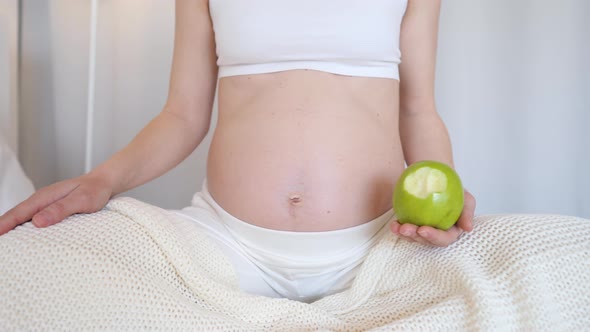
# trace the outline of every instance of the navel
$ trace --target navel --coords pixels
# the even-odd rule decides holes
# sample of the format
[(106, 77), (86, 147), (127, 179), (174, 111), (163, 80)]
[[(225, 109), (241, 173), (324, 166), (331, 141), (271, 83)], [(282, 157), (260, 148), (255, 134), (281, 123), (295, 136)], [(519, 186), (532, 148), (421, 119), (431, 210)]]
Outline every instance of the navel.
[(303, 200), (302, 196), (299, 194), (292, 194), (289, 196), (289, 200), (290, 204), (295, 205), (301, 205)]

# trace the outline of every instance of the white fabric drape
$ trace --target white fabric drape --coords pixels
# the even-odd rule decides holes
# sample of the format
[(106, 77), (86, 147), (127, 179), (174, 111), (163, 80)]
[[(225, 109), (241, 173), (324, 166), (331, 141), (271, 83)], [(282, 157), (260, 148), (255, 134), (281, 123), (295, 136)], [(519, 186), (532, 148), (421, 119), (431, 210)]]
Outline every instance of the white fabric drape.
[[(499, 0), (493, 1), (447, 0), (442, 2), (436, 88), (438, 109), (449, 129), (454, 146), (456, 165), (467, 187), (478, 198), (478, 213), (517, 212), (556, 213), (590, 217), (590, 138), (586, 129), (590, 121), (590, 22), (590, 2), (583, 0)], [(88, 38), (89, 3), (76, 0), (35, 1), (23, 0), (21, 143), (20, 155), (26, 169), (38, 186), (79, 174), (83, 171), (85, 110)], [(166, 98), (173, 39), (174, 2), (153, 0), (101, 0), (99, 10), (95, 145), (94, 162), (99, 162), (126, 144), (148, 120), (159, 112)], [(180, 207), (186, 205), (204, 177), (208, 138), (191, 157), (171, 173), (128, 194), (163, 207)]]

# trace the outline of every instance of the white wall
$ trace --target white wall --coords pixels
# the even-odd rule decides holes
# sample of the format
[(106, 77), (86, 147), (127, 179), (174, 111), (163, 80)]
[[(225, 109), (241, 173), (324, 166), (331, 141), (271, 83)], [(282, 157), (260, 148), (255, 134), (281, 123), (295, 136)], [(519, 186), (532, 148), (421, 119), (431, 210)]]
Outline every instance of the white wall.
[[(96, 106), (96, 141), (94, 159), (97, 163), (105, 160), (115, 151), (124, 147), (153, 117), (159, 113), (166, 100), (168, 87), (173, 45), (174, 23), (174, 2), (162, 0), (158, 1), (132, 0), (101, 0), (99, 12)], [(192, 196), (200, 187), (201, 182), (205, 175), (205, 164), (211, 133), (201, 146), (184, 162), (172, 171), (157, 179), (126, 194), (166, 207), (178, 208), (188, 205)]]
[(23, 0), (22, 5), (21, 57), (20, 140), (19, 155), (24, 168), (37, 187), (48, 185), (52, 182), (79, 174), (83, 171), (85, 105), (86, 95), (86, 73), (88, 50), (88, 21), (89, 5), (86, 1), (66, 0), (45, 1)]
[(0, 0), (0, 141), (4, 139), (8, 143), (8, 147), (12, 150), (17, 150), (18, 127), (17, 123), (18, 91), (18, 79), (17, 75), (18, 59), (18, 0)]
[[(497, 0), (493, 1), (445, 0), (442, 11), (437, 80), (437, 98), (439, 110), (449, 128), (454, 145), (456, 163), (466, 185), (478, 198), (478, 213), (525, 212), (572, 214), (590, 217), (590, 195), (586, 189), (590, 186), (590, 140), (586, 132), (590, 117), (589, 19), (590, 2), (583, 0)], [(83, 170), (88, 40), (89, 2), (76, 0), (59, 0), (45, 1), (23, 0), (23, 86), (21, 134), (23, 141), (20, 152), (26, 169), (38, 186), (80, 174)], [(173, 2), (166, 0), (101, 0), (99, 11), (95, 161), (99, 162), (124, 145), (161, 109), (166, 97), (173, 40)], [(170, 173), (127, 194), (164, 207), (175, 208), (186, 205), (204, 177), (208, 139), (187, 161)]]
[(590, 2), (583, 0), (551, 1), (547, 0), (491, 1), (450, 0), (443, 2), (438, 64), (437, 97), (440, 112), (447, 123), (454, 143), (456, 163), (468, 187), (475, 192), (481, 212), (522, 212), (557, 213), (590, 216), (590, 136), (587, 132), (590, 125), (590, 30)]
[[(23, 82), (21, 134), (22, 143), (20, 155), (24, 168), (37, 186), (44, 186), (60, 180), (80, 175), (84, 172), (84, 159), (88, 62), (90, 1), (70, 0), (57, 0), (47, 1), (23, 0), (22, 67), (21, 77)], [(94, 165), (100, 163), (113, 153), (127, 144), (144, 125), (160, 111), (166, 99), (173, 44), (174, 2), (166, 0), (100, 0), (98, 13), (95, 124)], [(126, 194), (164, 207), (179, 208), (188, 204), (193, 193), (198, 189), (205, 172), (205, 159), (210, 137), (181, 165), (166, 175)]]

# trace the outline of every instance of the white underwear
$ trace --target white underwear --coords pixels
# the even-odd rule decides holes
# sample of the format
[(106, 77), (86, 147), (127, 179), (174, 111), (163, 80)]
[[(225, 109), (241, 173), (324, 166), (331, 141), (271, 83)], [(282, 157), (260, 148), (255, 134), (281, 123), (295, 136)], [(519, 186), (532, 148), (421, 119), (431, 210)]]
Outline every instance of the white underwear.
[(229, 259), (237, 273), (241, 289), (249, 293), (272, 297), (282, 297), (304, 302), (312, 302), (325, 296), (342, 291), (350, 287), (360, 266), (370, 250), (390, 228), (386, 226), (395, 214), (390, 210), (377, 218), (361, 225), (340, 230), (320, 232), (300, 232), (280, 231), (259, 227), (240, 220), (231, 215), (216, 203), (208, 191), (205, 180), (201, 191), (193, 195), (192, 206), (172, 211), (193, 222), (186, 224), (195, 226), (207, 233)]

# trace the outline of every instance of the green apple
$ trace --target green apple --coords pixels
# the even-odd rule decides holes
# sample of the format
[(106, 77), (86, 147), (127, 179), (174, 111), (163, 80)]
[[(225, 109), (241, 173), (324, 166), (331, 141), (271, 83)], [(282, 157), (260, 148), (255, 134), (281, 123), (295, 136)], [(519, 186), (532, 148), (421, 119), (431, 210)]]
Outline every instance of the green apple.
[(398, 180), (393, 195), (393, 208), (400, 223), (409, 223), (421, 226), (428, 225), (443, 230), (447, 230), (456, 223), (462, 211), (464, 203), (464, 190), (460, 178), (454, 170), (444, 163), (433, 161), (419, 161), (406, 168)]

